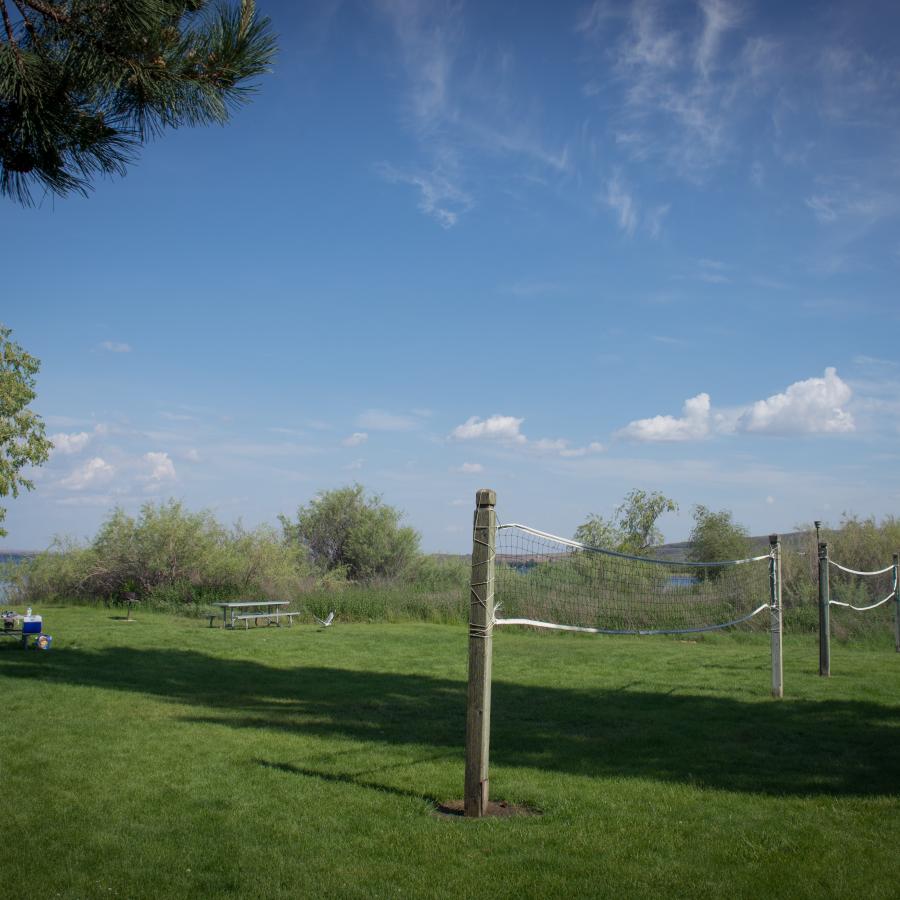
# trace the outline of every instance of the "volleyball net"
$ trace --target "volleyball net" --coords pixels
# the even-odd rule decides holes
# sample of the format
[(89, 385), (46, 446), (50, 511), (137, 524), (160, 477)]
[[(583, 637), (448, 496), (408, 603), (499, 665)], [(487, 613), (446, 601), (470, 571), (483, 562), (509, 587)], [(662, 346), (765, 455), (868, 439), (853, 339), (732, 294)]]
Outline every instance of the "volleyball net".
[(751, 623), (762, 612), (772, 607), (771, 564), (773, 553), (737, 560), (706, 562), (690, 562), (630, 555), (590, 546), (516, 523), (496, 527), (494, 626), (518, 625), (599, 634), (643, 635), (696, 633), (730, 628)]

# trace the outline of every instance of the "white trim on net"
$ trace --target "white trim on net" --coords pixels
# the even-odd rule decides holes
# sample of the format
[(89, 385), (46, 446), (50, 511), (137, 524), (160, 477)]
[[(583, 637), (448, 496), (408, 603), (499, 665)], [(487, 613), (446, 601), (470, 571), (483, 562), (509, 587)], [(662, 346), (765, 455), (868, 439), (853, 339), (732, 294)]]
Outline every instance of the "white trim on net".
[(584, 633), (618, 635), (672, 635), (704, 632), (726, 628), (747, 621), (765, 609), (770, 607), (770, 603), (765, 603), (746, 616), (724, 623), (694, 628), (680, 629), (646, 629), (618, 630), (579, 626), (554, 624), (525, 618), (494, 619), (493, 625), (522, 625), (559, 630)]
[(508, 528), (515, 528), (538, 537), (551, 540), (573, 548), (591, 551), (619, 558), (654, 564), (700, 568), (718, 567), (756, 562), (771, 558), (772, 554), (768, 553), (760, 556), (735, 560), (703, 562), (693, 562), (664, 560), (622, 553), (602, 548), (595, 547), (569, 539), (537, 530), (518, 523), (498, 524), (498, 530)]

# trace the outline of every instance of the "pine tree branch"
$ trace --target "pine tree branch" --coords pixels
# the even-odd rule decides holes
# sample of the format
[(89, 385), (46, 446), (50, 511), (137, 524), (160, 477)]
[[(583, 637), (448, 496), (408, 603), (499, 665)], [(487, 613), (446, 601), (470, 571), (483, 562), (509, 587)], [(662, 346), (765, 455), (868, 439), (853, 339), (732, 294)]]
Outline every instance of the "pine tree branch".
[(8, 42), (15, 52), (17, 59), (21, 62), (20, 52), (18, 43), (15, 38), (8, 10), (6, 5), (5, 0), (0, 0), (0, 12), (2, 12), (2, 16), (7, 37)]
[(33, 42), (38, 43), (38, 38), (34, 24), (30, 18), (22, 1), (23, 0), (12, 0), (21, 15), (26, 29)]

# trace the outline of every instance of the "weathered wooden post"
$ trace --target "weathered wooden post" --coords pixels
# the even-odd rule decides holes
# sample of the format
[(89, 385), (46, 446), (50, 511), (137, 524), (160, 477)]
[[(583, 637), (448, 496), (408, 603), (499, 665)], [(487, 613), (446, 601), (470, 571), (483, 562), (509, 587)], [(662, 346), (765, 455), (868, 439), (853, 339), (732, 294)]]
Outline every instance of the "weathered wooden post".
[(781, 557), (781, 543), (778, 534), (771, 534), (769, 538), (772, 555), (770, 561), (770, 591), (771, 595), (770, 614), (771, 649), (772, 653), (772, 696), (776, 698), (783, 698), (782, 623)]
[(496, 493), (489, 489), (481, 489), (476, 492), (476, 508), (474, 518), (472, 563), (470, 587), (469, 643), (464, 813), (466, 817), (482, 817), (487, 811), (489, 796), (489, 756), (491, 689), (492, 639), (494, 592), (496, 518)]
[(894, 572), (893, 570), (895, 605), (895, 646), (896, 652), (900, 653), (900, 553), (893, 553), (893, 560)]
[(820, 676), (830, 677), (830, 585), (829, 578), (828, 545), (822, 541), (818, 545), (818, 591), (819, 613), (819, 648), (820, 652), (819, 669)]

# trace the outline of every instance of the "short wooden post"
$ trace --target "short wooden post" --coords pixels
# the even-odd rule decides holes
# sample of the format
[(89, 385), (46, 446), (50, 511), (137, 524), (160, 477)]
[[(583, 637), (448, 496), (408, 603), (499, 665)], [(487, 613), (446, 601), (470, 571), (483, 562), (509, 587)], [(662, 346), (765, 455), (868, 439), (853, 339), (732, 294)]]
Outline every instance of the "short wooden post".
[(770, 590), (771, 594), (770, 615), (771, 648), (772, 658), (772, 696), (776, 698), (783, 698), (782, 621), (781, 559), (781, 543), (777, 534), (773, 534), (769, 537), (772, 554), (770, 562)]
[(893, 564), (894, 568), (893, 575), (893, 580), (895, 603), (895, 646), (896, 652), (900, 653), (900, 553), (893, 553)]
[(829, 578), (828, 545), (822, 541), (818, 546), (818, 591), (819, 613), (819, 648), (820, 652), (819, 669), (820, 676), (830, 677), (830, 585)]
[(477, 490), (474, 522), (470, 598), (468, 679), (464, 813), (466, 817), (482, 817), (487, 811), (489, 796), (489, 760), (492, 642), (494, 587), (496, 520), (496, 493), (489, 489)]

